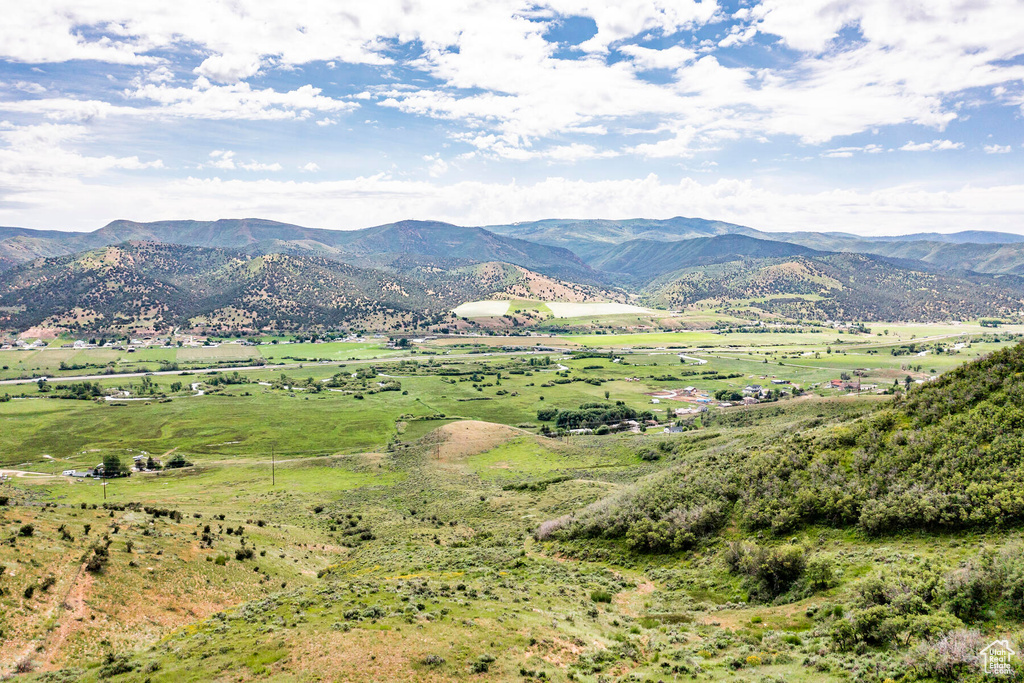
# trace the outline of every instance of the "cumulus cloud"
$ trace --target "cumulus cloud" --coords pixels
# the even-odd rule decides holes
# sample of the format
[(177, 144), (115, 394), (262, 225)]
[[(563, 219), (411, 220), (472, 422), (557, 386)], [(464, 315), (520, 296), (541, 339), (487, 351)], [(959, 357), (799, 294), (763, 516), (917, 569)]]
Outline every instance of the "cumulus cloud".
[(1007, 145), (991, 144), (993, 145), (985, 145), (984, 150), (986, 154), (1003, 154), (1011, 152), (1011, 146)]
[[(159, 159), (143, 161), (137, 156), (118, 157), (113, 155), (89, 156), (69, 148), (74, 145), (86, 141), (89, 136), (88, 130), (80, 125), (46, 123), (41, 125), (21, 126), (6, 125), (0, 128), (0, 178), (8, 177), (14, 179), (50, 182), (80, 177), (95, 177), (114, 170), (137, 170), (163, 168), (163, 162)], [(59, 201), (59, 196), (55, 195), (52, 200)]]
[[(271, 0), (153, 0), (10, 2), (0, 23), (0, 59), (38, 66), (64, 61), (102, 76), (101, 63), (131, 67), (108, 69), (116, 87), (60, 88), (48, 74), (37, 82), (20, 74), (0, 98), (0, 113), (38, 128), (27, 136), (70, 135), (37, 148), (69, 163), (64, 186), (107, 190), (83, 183), (102, 171), (152, 167), (158, 163), (116, 155), (92, 157), (83, 152), (83, 137), (105, 131), (112, 146), (131, 118), (199, 129), (191, 120), (248, 122), (262, 130), (272, 122), (306, 121), (313, 144), (360, 135), (357, 125), (374, 126), (374, 133), (433, 129), (409, 158), (434, 155), (425, 171), (437, 178), (455, 176), (462, 159), (503, 160), (536, 170), (626, 155), (627, 163), (659, 165), (717, 151), (737, 141), (786, 142), (814, 147), (799, 156), (840, 159), (886, 151), (853, 136), (897, 125), (904, 141), (903, 152), (965, 149), (953, 132), (975, 108), (988, 105), (1014, 111), (1023, 105), (1024, 3), (1008, 0), (942, 0), (914, 3), (885, 0), (753, 0), (729, 16), (716, 0), (539, 0), (450, 0), (380, 0), (374, 3), (302, 2), (284, 12)], [(551, 215), (563, 215), (582, 206), (646, 215), (637, 195), (670, 212), (673, 193), (683, 194), (716, 217), (742, 217), (741, 199), (801, 222), (808, 211), (794, 209), (789, 197), (818, 203), (816, 196), (765, 193), (732, 185), (694, 186), (626, 178), (599, 189), (626, 193), (620, 205), (591, 200), (596, 186), (548, 179), (510, 189), (505, 185), (400, 186), (377, 175), (379, 158), (367, 159), (359, 180), (289, 185), (220, 184), (178, 178), (176, 188), (198, 191), (206, 206), (230, 209), (235, 190), (267, 191), (280, 202), (317, 198), (337, 211), (334, 195), (367, 188), (360, 215), (368, 217), (405, 207), (410, 215), (476, 215), (480, 210), (459, 204), (449, 188), (458, 186), (478, 200), (508, 201), (513, 214), (525, 196)], [(889, 195), (835, 194), (855, 216), (893, 216), (899, 226), (909, 221), (905, 213), (878, 209), (893, 202)], [(547, 29), (569, 17), (590, 18), (597, 32), (569, 50), (546, 39)], [(943, 194), (925, 193), (934, 208), (923, 208), (923, 223), (977, 210), (977, 190), (948, 205)], [(206, 168), (256, 172), (285, 171), (275, 163), (244, 161), (226, 153), (203, 161)], [(3, 138), (6, 169), (28, 163), (28, 141)], [(52, 211), (35, 197), (55, 198), (44, 188), (13, 191), (22, 205)], [(558, 184), (581, 195), (565, 198), (565, 207), (545, 203), (544, 192)], [(735, 205), (699, 204), (701, 191), (736, 197)], [(304, 181), (320, 167), (291, 162), (288, 171)], [(366, 108), (365, 124), (335, 125), (360, 106)], [(345, 65), (362, 65), (356, 84), (344, 81)], [(234, 143), (212, 139), (197, 152)], [(459, 146), (441, 158), (435, 145)], [(994, 143), (983, 148), (991, 154), (1010, 150)], [(384, 188), (392, 188), (402, 200), (393, 205)], [(21, 187), (13, 174), (0, 187)]]
[(261, 64), (259, 57), (236, 54), (229, 55), (214, 55), (207, 58), (193, 72), (211, 80), (223, 83), (230, 83), (245, 79), (256, 75), (259, 71)]
[(898, 149), (902, 151), (920, 152), (925, 151), (943, 151), (961, 149), (965, 146), (960, 142), (955, 142), (945, 139), (937, 139), (930, 142), (916, 143), (909, 141)]
[[(171, 88), (167, 71), (152, 70), (157, 80), (132, 90), (129, 99), (158, 101), (169, 114), (209, 118), (268, 119), (306, 118), (305, 112), (343, 111), (354, 105), (326, 97), (312, 86), (272, 96), (243, 82), (267, 68), (292, 68), (315, 62), (391, 65), (394, 44), (417, 44), (424, 51), (405, 65), (434, 77), (439, 84), (391, 91), (380, 103), (411, 114), (462, 123), (494, 136), (497, 155), (531, 158), (530, 143), (574, 130), (642, 116), (664, 117), (681, 122), (673, 134), (721, 139), (723, 129), (743, 138), (786, 134), (816, 144), (879, 126), (910, 123), (940, 130), (959, 115), (948, 96), (976, 87), (998, 88), (1024, 77), (1024, 67), (1012, 60), (1024, 51), (1024, 5), (1004, 0), (979, 0), (965, 13), (959, 0), (936, 0), (920, 6), (880, 0), (858, 2), (765, 0), (735, 12), (717, 48), (726, 48), (764, 36), (800, 53), (794, 60), (754, 67), (731, 61), (728, 65), (693, 44), (656, 49), (636, 44), (637, 37), (672, 35), (723, 22), (726, 18), (715, 0), (631, 0), (597, 3), (581, 0), (547, 0), (536, 4), (517, 0), (430, 2), (423, 0), (388, 0), (355, 6), (315, 0), (281, 12), (276, 2), (257, 0), (240, 4), (229, 0), (154, 0), (142, 6), (122, 0), (95, 4), (56, 0), (45, 3), (14, 3), (0, 29), (0, 54), (17, 61), (37, 62), (91, 59), (121, 63), (160, 63), (164, 49), (186, 47), (201, 49), (207, 56), (194, 71), (200, 78), (192, 88)], [(592, 19), (598, 32), (578, 46), (583, 59), (562, 59), (544, 36), (549, 24), (569, 15)], [(674, 80), (654, 84), (638, 76), (650, 69), (673, 69)], [(644, 156), (672, 148), (671, 144), (635, 147)], [(841, 32), (854, 29), (859, 39), (843, 42)], [(608, 59), (610, 49), (628, 57), (624, 63)]]

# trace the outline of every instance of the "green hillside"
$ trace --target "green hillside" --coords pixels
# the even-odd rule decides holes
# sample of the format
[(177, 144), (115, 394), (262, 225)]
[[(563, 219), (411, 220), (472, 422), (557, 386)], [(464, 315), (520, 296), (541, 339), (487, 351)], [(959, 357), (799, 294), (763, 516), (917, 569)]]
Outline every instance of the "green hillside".
[(841, 253), (787, 258), (738, 260), (711, 266), (691, 267), (657, 277), (644, 288), (651, 304), (674, 308), (705, 302), (709, 305), (755, 306), (760, 310), (790, 318), (834, 320), (866, 319), (873, 320), (939, 320), (1016, 314), (1024, 305), (1024, 281), (1014, 275), (1001, 277), (971, 274), (946, 274), (866, 255)]
[(466, 293), (453, 289), (427, 291), (422, 284), (379, 271), (363, 269), (312, 256), (269, 255), (253, 257), (227, 250), (134, 242), (75, 255), (35, 261), (5, 273), (0, 279), (0, 306), (11, 307), (3, 324), (19, 328), (47, 324), (71, 328), (122, 330), (196, 325), (237, 329), (294, 329), (303, 327), (374, 322), (381, 325), (439, 315), (453, 302), (464, 300)]
[(731, 520), (746, 529), (783, 536), (810, 524), (857, 528), (871, 536), (909, 530), (950, 531), (1020, 525), (1024, 520), (1024, 463), (1019, 456), (1024, 449), (1024, 344), (1000, 351), (901, 393), (888, 405), (860, 419), (827, 426), (811, 420), (796, 433), (750, 451), (731, 452), (712, 449), (633, 488), (545, 526), (545, 534), (574, 538), (623, 538), (633, 547), (649, 550), (685, 549), (723, 529)]
[(784, 242), (768, 241), (740, 235), (713, 236), (674, 241), (634, 240), (611, 246), (590, 258), (589, 262), (592, 267), (640, 282), (646, 282), (660, 275), (690, 267), (706, 266), (746, 259), (762, 259), (795, 256), (814, 256), (816, 252), (805, 247)]

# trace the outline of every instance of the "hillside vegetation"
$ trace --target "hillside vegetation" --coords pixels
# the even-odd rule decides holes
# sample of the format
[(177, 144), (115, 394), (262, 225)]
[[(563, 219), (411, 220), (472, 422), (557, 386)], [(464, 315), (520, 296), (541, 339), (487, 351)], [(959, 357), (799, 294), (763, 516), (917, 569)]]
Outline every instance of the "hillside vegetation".
[(543, 533), (568, 538), (624, 538), (631, 547), (652, 551), (685, 549), (722, 529), (730, 519), (749, 530), (783, 535), (810, 524), (857, 528), (871, 536), (904, 530), (947, 531), (1017, 525), (1024, 521), (1024, 463), (1020, 458), (1024, 441), (1024, 347), (1019, 344), (952, 371), (940, 378), (898, 395), (892, 404), (854, 421), (819, 427), (813, 419), (795, 434), (748, 451), (707, 448), (681, 466), (666, 470), (630, 489), (542, 527)]
[(820, 254), (812, 256), (737, 260), (710, 266), (691, 267), (658, 277), (644, 288), (651, 303), (675, 308), (702, 302), (714, 304), (743, 303), (753, 299), (766, 299), (755, 302), (758, 309), (790, 318), (829, 320), (932, 320), (959, 319), (990, 315), (1016, 315), (1024, 305), (1024, 281), (1015, 276), (995, 277), (964, 273), (952, 274), (911, 267), (877, 257), (854, 254)]

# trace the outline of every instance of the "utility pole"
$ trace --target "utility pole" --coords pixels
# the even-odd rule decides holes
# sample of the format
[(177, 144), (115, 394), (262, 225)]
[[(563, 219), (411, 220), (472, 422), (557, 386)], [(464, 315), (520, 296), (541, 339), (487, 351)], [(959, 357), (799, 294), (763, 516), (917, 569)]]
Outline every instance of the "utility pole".
[(276, 486), (276, 462), (275, 449), (272, 444), (272, 486)]
[(101, 482), (101, 487), (103, 491), (103, 499), (105, 502), (106, 498), (106, 489), (107, 483), (108, 482), (105, 481)]

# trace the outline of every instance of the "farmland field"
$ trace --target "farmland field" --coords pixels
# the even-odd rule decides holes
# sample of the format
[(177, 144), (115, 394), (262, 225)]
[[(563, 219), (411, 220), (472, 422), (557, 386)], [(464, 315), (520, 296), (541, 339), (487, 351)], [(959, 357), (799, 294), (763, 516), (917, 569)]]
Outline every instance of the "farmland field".
[[(792, 433), (823, 434), (892, 404), (883, 390), (939, 375), (1016, 343), (1010, 330), (890, 325), (888, 334), (690, 332), (613, 336), (441, 338), (399, 353), (375, 343), (286, 344), (189, 350), (195, 363), (230, 358), (250, 362), (252, 352), (284, 366), (199, 373), (188, 369), (142, 377), (104, 377), (96, 383), (127, 398), (76, 400), (61, 397), (74, 380), (5, 385), (9, 400), (0, 403), (0, 469), (38, 473), (1, 484), (0, 529), (14, 544), (0, 546), (0, 629), (4, 633), (3, 672), (25, 661), (39, 680), (98, 680), (202, 681), (226, 677), (259, 680), (573, 680), (678, 680), (821, 681), (857, 680), (858, 658), (834, 647), (830, 629), (836, 604), (852, 610), (879, 566), (926, 561), (945, 572), (974, 559), (979, 542), (1002, 553), (1021, 540), (1012, 529), (950, 537), (906, 533), (879, 538), (827, 524), (809, 524), (781, 538), (764, 537), (773, 549), (792, 541), (835, 567), (830, 586), (778, 604), (756, 599), (722, 559), (729, 541), (745, 538), (740, 528), (685, 551), (641, 553), (620, 538), (538, 538), (539, 525), (597, 504), (598, 511), (676, 471), (707, 471), (706, 460), (755, 450)], [(649, 413), (658, 426), (604, 435), (561, 432), (544, 412), (620, 402), (623, 409)], [(704, 393), (738, 392), (753, 383), (786, 390), (753, 406), (718, 408), (676, 420), (667, 411), (696, 404), (667, 399), (653, 404), (652, 394), (694, 385)], [(87, 469), (108, 458), (183, 458), (188, 466), (100, 482), (59, 476), (66, 469)], [(882, 648), (871, 651), (877, 672), (899, 676), (905, 656)], [(106, 361), (107, 350), (6, 353)], [(81, 562), (99, 543), (110, 550), (101, 570), (86, 571)], [(153, 349), (131, 364), (183, 359), (180, 349)], [(1012, 631), (1016, 623), (999, 612), (983, 626), (992, 637)], [(854, 373), (868, 391), (833, 390), (828, 382)], [(557, 345), (562, 351), (526, 352), (537, 345)], [(664, 434), (671, 424), (683, 425), (682, 434)]]

